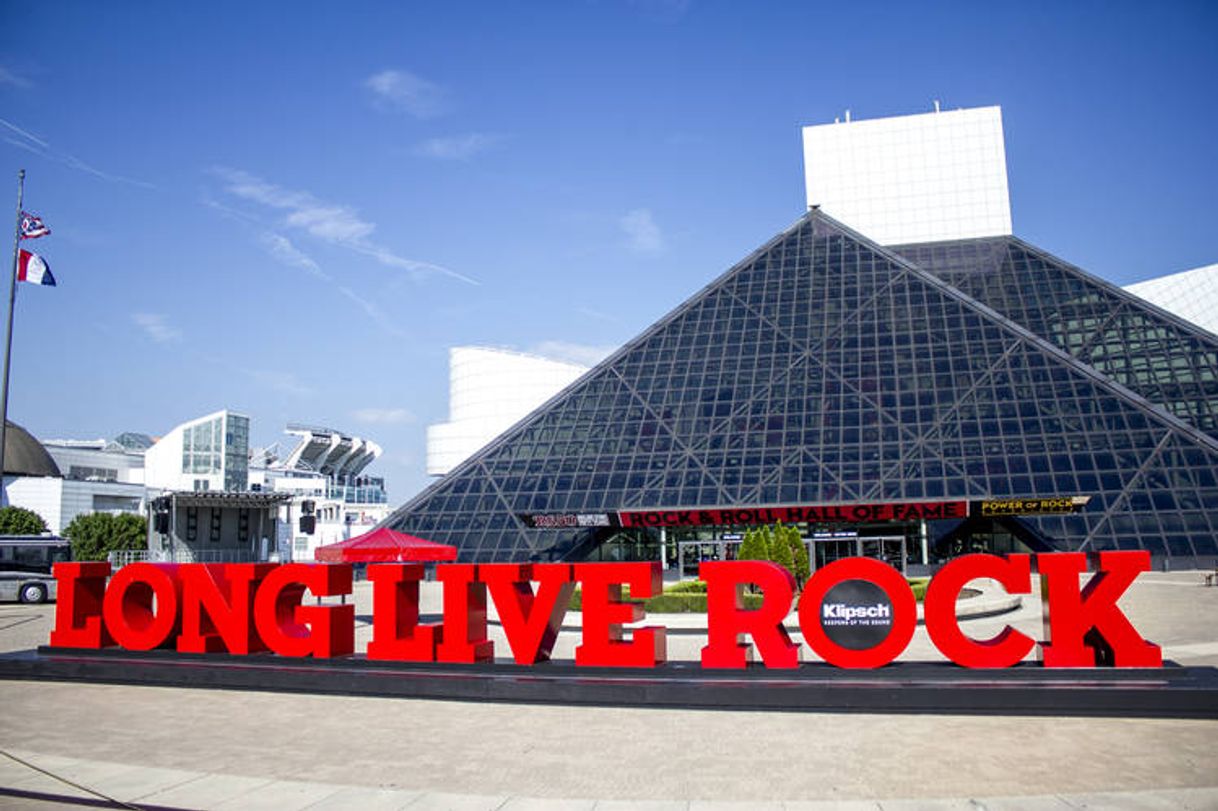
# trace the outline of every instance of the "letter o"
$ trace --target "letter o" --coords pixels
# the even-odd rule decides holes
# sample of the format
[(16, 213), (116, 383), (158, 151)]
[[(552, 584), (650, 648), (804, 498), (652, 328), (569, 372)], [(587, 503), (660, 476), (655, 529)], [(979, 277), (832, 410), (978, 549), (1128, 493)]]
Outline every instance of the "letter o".
[(121, 568), (112, 577), (105, 593), (103, 604), (103, 613), (106, 629), (120, 647), (130, 650), (152, 650), (163, 644), (170, 635), (178, 621), (179, 585), (173, 573), (168, 567), (149, 563), (134, 563)]
[[(799, 603), (799, 624), (805, 640), (816, 654), (828, 663), (842, 668), (865, 669), (881, 667), (891, 662), (905, 650), (913, 636), (917, 621), (917, 603), (912, 590), (902, 574), (892, 566), (875, 559), (858, 557), (837, 560), (817, 570), (808, 581)], [(871, 582), (883, 591), (893, 606), (892, 626), (884, 641), (870, 648), (858, 650), (838, 645), (826, 635), (819, 621), (823, 601), (828, 592), (837, 584), (852, 580)]]

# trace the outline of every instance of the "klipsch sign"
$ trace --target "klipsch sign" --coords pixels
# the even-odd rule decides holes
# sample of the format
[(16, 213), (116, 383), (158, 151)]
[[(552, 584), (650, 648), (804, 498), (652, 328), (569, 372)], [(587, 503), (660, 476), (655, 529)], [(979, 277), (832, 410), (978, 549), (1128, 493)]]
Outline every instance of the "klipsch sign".
[[(113, 646), (140, 651), (166, 647), (188, 653), (224, 652), (239, 655), (267, 652), (290, 657), (342, 657), (354, 654), (354, 605), (310, 604), (304, 596), (350, 595), (353, 571), (349, 565), (297, 564), (131, 564), (112, 574), (107, 563), (67, 563), (54, 567), (60, 587), (51, 647), (93, 649)], [(515, 661), (523, 666), (549, 660), (576, 584), (582, 590), (582, 638), (574, 653), (577, 666), (653, 667), (666, 661), (666, 629), (660, 625), (623, 628), (644, 618), (641, 605), (622, 600), (622, 587), (643, 599), (661, 591), (661, 571), (658, 563), (584, 563), (576, 564), (455, 564), (438, 566), (435, 574), (443, 586), (443, 622), (419, 623), (420, 564), (375, 564), (367, 569), (373, 588), (373, 623), (366, 658), (385, 661), (474, 663), (492, 660), (496, 651), (487, 631), (490, 598)], [(949, 561), (932, 579), (925, 595), (925, 624), (931, 642), (952, 662), (974, 668), (1009, 667), (1023, 660), (1038, 644), (1045, 667), (1160, 667), (1161, 650), (1141, 637), (1116, 603), (1151, 560), (1147, 552), (1101, 552), (1096, 573), (1081, 587), (1088, 557), (1079, 553), (1037, 554), (1034, 560), (1041, 579), (1047, 639), (1040, 642), (1009, 626), (990, 639), (971, 639), (956, 621), (956, 601), (965, 585), (976, 578), (992, 578), (1014, 595), (1031, 592), (1032, 555), (969, 555)], [(917, 623), (917, 603), (908, 582), (895, 568), (872, 558), (848, 558), (821, 567), (806, 584), (798, 604), (798, 625), (810, 650), (831, 664), (849, 668), (877, 668), (892, 661), (908, 647)], [(703, 668), (744, 668), (755, 652), (767, 668), (797, 668), (801, 651), (783, 626), (795, 596), (795, 580), (784, 567), (761, 561), (702, 562), (699, 573), (708, 586), (707, 643), (700, 652)], [(743, 609), (741, 595), (747, 585), (764, 595), (760, 608)]]

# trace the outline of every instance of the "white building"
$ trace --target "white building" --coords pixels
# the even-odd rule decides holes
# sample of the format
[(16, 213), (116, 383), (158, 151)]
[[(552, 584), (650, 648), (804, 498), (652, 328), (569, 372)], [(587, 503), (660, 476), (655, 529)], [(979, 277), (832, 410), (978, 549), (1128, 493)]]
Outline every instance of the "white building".
[(167, 491), (248, 491), (249, 417), (222, 410), (175, 427), (146, 451), (144, 456), (145, 482), (149, 488)]
[(450, 412), (448, 422), (432, 425), (427, 428), (427, 472), (431, 475), (444, 475), (494, 438), (587, 372), (588, 368), (580, 365), (509, 350), (467, 346), (450, 348)]
[(311, 561), (318, 546), (341, 541), (367, 531), (386, 517), (390, 511), (382, 477), (364, 475), (364, 469), (382, 454), (382, 448), (370, 440), (328, 428), (292, 424), (285, 431), (297, 438), (297, 444), (281, 462), (272, 448), (255, 452), (249, 471), (250, 489), (290, 494), (292, 500), (279, 509), (279, 536), (280, 548), (290, 548), (291, 560)]
[(1163, 276), (1127, 286), (1125, 290), (1150, 302), (1213, 333), (1218, 334), (1218, 263), (1204, 267)]
[(141, 514), (145, 506), (142, 453), (112, 441), (102, 440), (47, 440), (40, 443), (18, 426), (9, 423), (12, 440), (6, 434), (6, 444), (12, 446), (6, 455), (11, 473), (16, 460), (10, 457), (14, 452), (19, 457), (42, 453), (51, 464), (31, 468), (28, 462), (18, 475), (6, 475), (4, 481), (5, 503), (30, 509), (42, 517), (51, 532), (58, 534), (79, 515), (100, 512)]
[(803, 141), (807, 202), (880, 243), (887, 245), (1012, 234), (1001, 111), (997, 106), (939, 112), (936, 101), (936, 111), (922, 114), (864, 120), (841, 119), (831, 124), (803, 127)]

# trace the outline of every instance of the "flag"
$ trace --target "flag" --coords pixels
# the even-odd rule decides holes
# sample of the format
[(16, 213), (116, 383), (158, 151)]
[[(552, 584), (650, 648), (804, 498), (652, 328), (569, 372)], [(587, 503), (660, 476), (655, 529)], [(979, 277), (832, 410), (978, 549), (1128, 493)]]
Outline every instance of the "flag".
[(32, 214), (23, 211), (21, 215), (20, 230), (21, 228), (21, 239), (30, 239), (42, 237), (51, 234), (50, 230), (37, 215)]
[(19, 250), (18, 280), (41, 285), (55, 286), (56, 282), (49, 267), (42, 257), (24, 250)]

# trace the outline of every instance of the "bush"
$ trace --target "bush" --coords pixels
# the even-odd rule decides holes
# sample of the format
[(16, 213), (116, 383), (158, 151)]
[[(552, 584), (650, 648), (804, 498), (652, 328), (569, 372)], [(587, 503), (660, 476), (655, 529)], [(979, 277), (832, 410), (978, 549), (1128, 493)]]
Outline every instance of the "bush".
[(36, 512), (24, 508), (13, 506), (6, 506), (0, 509), (0, 534), (9, 535), (38, 535), (48, 531), (47, 523)]
[(773, 528), (764, 528), (769, 548), (769, 559), (785, 568), (790, 572), (794, 572), (794, 555), (787, 536), (786, 527), (780, 524)]
[(65, 529), (64, 534), (71, 542), (73, 559), (79, 561), (104, 561), (112, 550), (141, 550), (147, 548), (147, 523), (144, 517), (126, 513), (117, 515), (106, 513), (79, 514)]
[(676, 583), (664, 590), (667, 593), (679, 594), (686, 593), (696, 593), (705, 594), (708, 586), (704, 580), (687, 580)]
[[(668, 589), (661, 595), (639, 601), (648, 614), (663, 613), (706, 613), (707, 609), (706, 585), (704, 581), (683, 581)], [(752, 610), (760, 607), (762, 603), (762, 595), (745, 593), (743, 601), (744, 608)], [(569, 610), (574, 611), (581, 611), (582, 607), (581, 591), (577, 588), (573, 594)], [(623, 599), (629, 599), (629, 589), (623, 586)]]
[(915, 598), (918, 602), (923, 602), (925, 593), (931, 578), (907, 578), (908, 583), (913, 591)]

